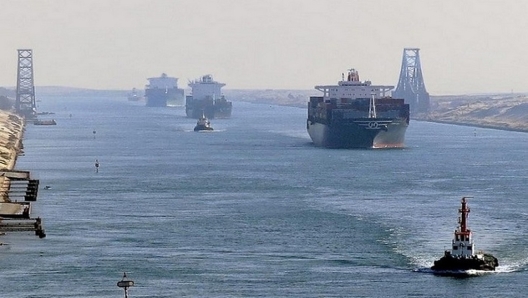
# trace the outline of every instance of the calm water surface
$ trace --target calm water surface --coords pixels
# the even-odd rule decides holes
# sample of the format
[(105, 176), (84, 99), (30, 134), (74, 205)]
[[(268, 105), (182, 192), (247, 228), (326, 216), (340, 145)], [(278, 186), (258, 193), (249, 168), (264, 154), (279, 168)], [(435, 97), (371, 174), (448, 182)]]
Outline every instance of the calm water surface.
[[(150, 108), (118, 98), (42, 97), (39, 110), (54, 112), (58, 125), (52, 127), (28, 125), (25, 136), (25, 155), (19, 158), (16, 168), (30, 171), (42, 182), (38, 200), (33, 207), (33, 215), (43, 217), (47, 238), (39, 239), (30, 233), (9, 234), (0, 239), (9, 245), (0, 246), (0, 273), (1, 297), (122, 297), (124, 292), (115, 285), (125, 270), (136, 285), (129, 291), (131, 297), (524, 297), (528, 289), (528, 199), (528, 161), (526, 153), (528, 134), (522, 133), (414, 121), (408, 129), (405, 150), (327, 150), (312, 146), (305, 128), (306, 109), (235, 102), (232, 120), (212, 119), (213, 132), (193, 133), (195, 120), (185, 118), (183, 108)], [(469, 221), (478, 248), (496, 254), (500, 261), (499, 272), (461, 279), (434, 276), (427, 269), (449, 246), (457, 221), (457, 210), (462, 196), (473, 196)], [(101, 165), (97, 174), (94, 165), (96, 158)]]

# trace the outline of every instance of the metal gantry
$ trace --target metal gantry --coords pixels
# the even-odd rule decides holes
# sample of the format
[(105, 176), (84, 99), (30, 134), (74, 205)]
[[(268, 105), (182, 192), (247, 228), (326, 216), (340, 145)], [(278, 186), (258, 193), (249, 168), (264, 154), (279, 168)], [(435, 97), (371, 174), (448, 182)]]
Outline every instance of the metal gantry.
[(36, 117), (35, 90), (34, 83), (33, 60), (32, 49), (18, 49), (18, 62), (17, 81), (16, 96), (15, 109), (18, 114), (27, 118), (28, 119), (32, 119)]
[(419, 52), (419, 48), (404, 48), (403, 53), (402, 63), (398, 85), (393, 93), (393, 97), (400, 98), (404, 98), (405, 102), (409, 104), (412, 113), (427, 113), (429, 110), (430, 101), (429, 94), (426, 90), (421, 68)]

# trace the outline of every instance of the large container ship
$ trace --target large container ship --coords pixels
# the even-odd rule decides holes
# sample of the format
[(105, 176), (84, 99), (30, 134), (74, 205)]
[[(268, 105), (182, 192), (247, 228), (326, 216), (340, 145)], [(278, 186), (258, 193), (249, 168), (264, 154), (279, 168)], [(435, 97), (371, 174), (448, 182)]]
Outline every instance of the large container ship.
[(404, 146), (405, 133), (409, 123), (409, 105), (404, 103), (404, 99), (391, 98), (389, 93), (393, 86), (372, 85), (370, 81), (360, 81), (358, 72), (354, 69), (349, 69), (346, 81), (343, 73), (342, 78), (337, 85), (315, 86), (315, 89), (323, 92), (323, 96), (310, 97), (308, 108), (307, 130), (313, 142), (317, 146), (329, 148), (400, 148)]
[(169, 77), (164, 73), (159, 77), (148, 78), (149, 84), (145, 88), (145, 92), (146, 106), (151, 107), (166, 107), (167, 105), (176, 106), (183, 106), (184, 102), (184, 90), (177, 87), (178, 78)]
[(205, 75), (200, 78), (189, 83), (188, 86), (192, 88), (192, 95), (186, 97), (186, 113), (187, 117), (197, 119), (203, 116), (210, 119), (217, 118), (228, 118), (231, 116), (232, 106), (232, 102), (228, 101), (221, 93), (221, 89), (225, 84), (214, 81), (212, 75)]

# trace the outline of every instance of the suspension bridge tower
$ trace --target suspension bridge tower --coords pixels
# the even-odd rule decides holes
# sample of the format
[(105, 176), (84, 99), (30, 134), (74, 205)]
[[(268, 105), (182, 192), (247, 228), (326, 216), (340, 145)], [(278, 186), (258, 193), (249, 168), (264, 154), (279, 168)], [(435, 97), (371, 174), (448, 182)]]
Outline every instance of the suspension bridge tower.
[(36, 116), (35, 91), (34, 83), (33, 60), (32, 49), (18, 49), (18, 62), (17, 81), (16, 96), (15, 109), (18, 114), (25, 117), (27, 119), (34, 119)]
[(430, 101), (429, 94), (426, 90), (421, 68), (419, 52), (419, 48), (404, 48), (403, 53), (402, 63), (398, 85), (393, 93), (393, 97), (398, 98), (404, 98), (405, 102), (409, 104), (412, 113), (426, 113), (429, 111)]

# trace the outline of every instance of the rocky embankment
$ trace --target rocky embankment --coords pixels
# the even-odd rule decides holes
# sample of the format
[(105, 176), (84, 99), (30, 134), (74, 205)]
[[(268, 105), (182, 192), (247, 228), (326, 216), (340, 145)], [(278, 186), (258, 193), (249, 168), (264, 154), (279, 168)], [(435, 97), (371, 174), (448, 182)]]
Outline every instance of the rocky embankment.
[[(410, 116), (414, 119), (426, 121), (483, 127), (498, 129), (521, 131), (528, 131), (528, 95), (522, 94), (500, 94), (496, 95), (468, 95), (446, 96), (432, 96), (430, 112), (427, 114), (416, 114)], [(310, 96), (316, 96), (322, 94), (316, 90), (276, 90), (268, 89), (266, 90), (225, 90), (225, 94), (229, 99), (234, 100), (267, 104), (302, 107), (306, 107)]]

